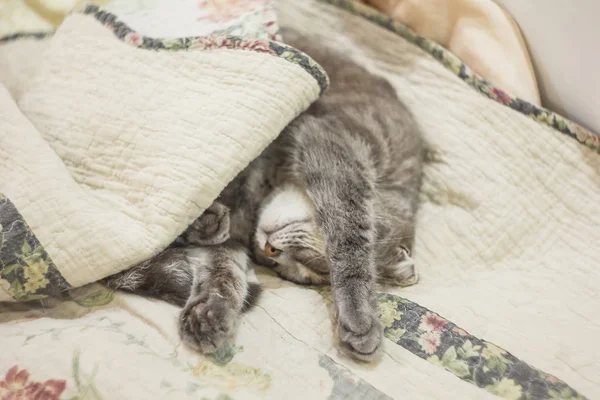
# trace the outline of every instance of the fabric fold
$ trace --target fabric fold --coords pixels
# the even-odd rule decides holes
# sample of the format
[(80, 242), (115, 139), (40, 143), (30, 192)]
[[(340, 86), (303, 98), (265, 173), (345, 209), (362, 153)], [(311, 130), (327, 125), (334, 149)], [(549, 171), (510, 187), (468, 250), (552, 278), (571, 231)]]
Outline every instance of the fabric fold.
[[(189, 38), (155, 39), (137, 33), (115, 15), (89, 5), (82, 12), (71, 14), (45, 44), (46, 48), (31, 78), (11, 90), (17, 97), (15, 106), (3, 108), (3, 113), (12, 113), (3, 120), (1, 169), (0, 190), (17, 208), (50, 259), (71, 287), (81, 286), (130, 267), (150, 257), (171, 243), (218, 195), (228, 182), (267, 146), (291, 120), (310, 105), (327, 86), (327, 76), (309, 57), (283, 44), (262, 38), (217, 35)], [(0, 275), (13, 290), (0, 296), (0, 301), (35, 298), (55, 289), (30, 285), (26, 273), (31, 266), (16, 258), (2, 261), (5, 267), (17, 259), (17, 273)], [(6, 59), (30, 40), (25, 37), (0, 47), (0, 55)], [(2, 101), (11, 102), (5, 91)], [(11, 76), (19, 69), (12, 65)], [(20, 124), (9, 122), (19, 118)]]

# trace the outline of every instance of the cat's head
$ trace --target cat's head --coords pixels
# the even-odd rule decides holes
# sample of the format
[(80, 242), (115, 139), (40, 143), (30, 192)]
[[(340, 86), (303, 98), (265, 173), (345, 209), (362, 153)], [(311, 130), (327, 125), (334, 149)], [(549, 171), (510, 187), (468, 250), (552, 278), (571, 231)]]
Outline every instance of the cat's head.
[(258, 260), (263, 262), (267, 261), (282, 278), (301, 284), (324, 284), (329, 282), (329, 266), (326, 260), (324, 241), (314, 222), (314, 211), (311, 200), (297, 187), (290, 185), (281, 188), (276, 191), (265, 200), (259, 213), (257, 227), (255, 234), (255, 253)]

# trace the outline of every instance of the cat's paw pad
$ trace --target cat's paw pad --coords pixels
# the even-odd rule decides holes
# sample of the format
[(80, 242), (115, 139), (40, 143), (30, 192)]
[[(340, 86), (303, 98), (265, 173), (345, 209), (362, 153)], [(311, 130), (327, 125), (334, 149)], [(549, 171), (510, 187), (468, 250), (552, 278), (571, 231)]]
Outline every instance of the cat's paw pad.
[(229, 301), (218, 293), (214, 292), (205, 296), (201, 296), (195, 301), (188, 302), (180, 316), (179, 323), (179, 332), (182, 340), (187, 344), (205, 354), (213, 353), (223, 345), (227, 340), (233, 336), (237, 322), (238, 314)]
[(223, 243), (230, 238), (230, 215), (229, 208), (218, 203), (213, 203), (197, 220), (193, 222), (184, 234), (189, 243), (200, 245), (215, 245)]
[(361, 316), (357, 318), (339, 318), (337, 328), (341, 349), (352, 357), (362, 361), (374, 361), (380, 356), (382, 347), (383, 333), (383, 326), (375, 314)]

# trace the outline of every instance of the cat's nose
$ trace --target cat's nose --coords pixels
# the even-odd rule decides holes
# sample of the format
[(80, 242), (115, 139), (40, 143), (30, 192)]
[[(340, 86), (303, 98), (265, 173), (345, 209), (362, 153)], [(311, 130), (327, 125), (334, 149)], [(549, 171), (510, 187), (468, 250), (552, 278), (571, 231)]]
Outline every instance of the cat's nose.
[(269, 257), (274, 257), (281, 253), (281, 251), (280, 250), (275, 248), (270, 244), (268, 242), (265, 244), (265, 248), (264, 251), (266, 256)]

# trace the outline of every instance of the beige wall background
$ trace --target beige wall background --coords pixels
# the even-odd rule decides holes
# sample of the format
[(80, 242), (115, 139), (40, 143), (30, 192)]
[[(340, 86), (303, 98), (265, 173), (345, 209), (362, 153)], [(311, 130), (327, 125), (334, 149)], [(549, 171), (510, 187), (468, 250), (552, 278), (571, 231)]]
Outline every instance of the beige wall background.
[(540, 88), (543, 103), (546, 107), (558, 112), (600, 134), (600, 0), (494, 0), (513, 15), (520, 27), (526, 40), (532, 57)]

